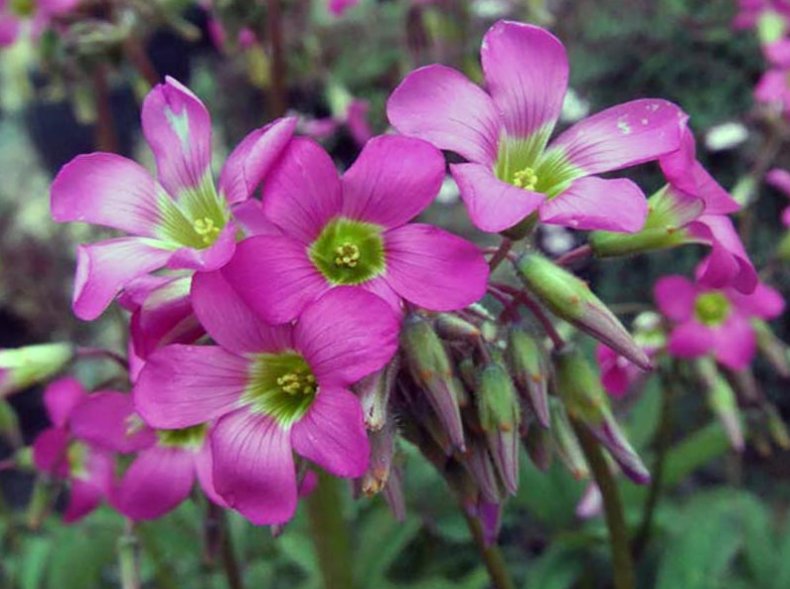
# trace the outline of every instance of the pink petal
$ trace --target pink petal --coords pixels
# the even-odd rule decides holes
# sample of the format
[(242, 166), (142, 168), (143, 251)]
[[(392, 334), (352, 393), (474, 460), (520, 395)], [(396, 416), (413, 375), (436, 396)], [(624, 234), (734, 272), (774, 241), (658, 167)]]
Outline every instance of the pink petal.
[(790, 40), (785, 38), (763, 45), (762, 47), (765, 57), (771, 64), (782, 68), (786, 68), (790, 67)]
[(5, 14), (0, 14), (0, 48), (12, 45), (18, 37), (20, 30), (20, 22), (18, 18)]
[(94, 446), (113, 452), (130, 453), (152, 445), (157, 440), (154, 432), (144, 425), (136, 414), (131, 394), (107, 391), (92, 394), (74, 410), (70, 420), (71, 430), (75, 438), (89, 442)]
[(338, 214), (342, 208), (341, 186), (335, 166), (328, 154), (314, 141), (303, 138), (297, 138), (290, 142), (278, 163), (271, 171), (263, 189), (263, 206), (265, 214), (288, 235), (306, 244), (312, 243), (329, 220)]
[(298, 120), (293, 117), (278, 119), (267, 125), (248, 134), (230, 154), (221, 173), (218, 187), (228, 203), (241, 202), (251, 197), (292, 138)]
[(401, 133), (428, 141), (440, 149), (456, 152), (467, 160), (491, 166), (496, 161), (500, 131), (500, 117), (489, 95), (456, 70), (442, 65), (430, 65), (411, 72), (392, 93), (387, 102), (387, 113), (390, 123)]
[(783, 100), (787, 90), (786, 73), (784, 69), (772, 69), (765, 72), (758, 82), (754, 90), (754, 96), (757, 101), (765, 103), (779, 102)]
[(766, 180), (769, 184), (783, 192), (786, 196), (790, 197), (790, 172), (782, 169), (771, 169), (766, 175)]
[(785, 308), (785, 302), (783, 297), (779, 291), (760, 282), (751, 294), (745, 295), (736, 291), (729, 293), (729, 297), (742, 312), (750, 316), (758, 317), (764, 319), (772, 319), (781, 315)]
[(579, 176), (596, 174), (621, 169), (656, 159), (678, 149), (686, 116), (677, 106), (667, 101), (654, 99), (642, 99), (615, 106), (583, 120), (561, 134), (549, 147), (549, 153), (559, 149), (570, 163), (579, 169)]
[(755, 333), (748, 319), (736, 312), (731, 314), (726, 323), (716, 330), (713, 346), (715, 353), (716, 360), (726, 367), (736, 371), (746, 369), (755, 356), (757, 348)]
[(219, 495), (214, 484), (213, 465), (214, 463), (210, 439), (207, 438), (203, 445), (198, 452), (194, 454), (194, 460), (197, 478), (203, 491), (212, 502), (223, 507), (227, 507), (226, 502)]
[(48, 385), (44, 392), (43, 397), (48, 416), (52, 424), (58, 427), (65, 426), (72, 412), (76, 406), (88, 397), (82, 385), (77, 379), (70, 377), (66, 377), (57, 380)]
[(56, 222), (84, 222), (119, 229), (136, 235), (154, 237), (161, 217), (157, 201), (157, 184), (145, 169), (129, 159), (109, 153), (92, 153), (74, 158), (59, 171), (51, 186), (51, 213)]
[(268, 525), (286, 522), (293, 516), (297, 501), (297, 485), (289, 431), (281, 428), (272, 418), (244, 410), (239, 410), (222, 418), (211, 433), (211, 440), (214, 459), (214, 482), (217, 491), (227, 504), (238, 511), (256, 525)]
[(668, 350), (671, 355), (681, 358), (693, 358), (705, 355), (713, 351), (716, 341), (716, 336), (712, 330), (706, 326), (701, 324), (694, 320), (690, 320), (677, 326), (670, 335), (668, 345)]
[(375, 295), (389, 303), (391, 307), (399, 317), (403, 315), (403, 308), (402, 299), (398, 293), (390, 286), (384, 276), (380, 276), (357, 286)]
[(757, 273), (750, 259), (730, 218), (724, 215), (704, 215), (689, 225), (687, 229), (693, 236), (702, 240), (712, 246), (712, 252), (699, 266), (697, 272), (697, 278), (700, 283), (711, 288), (720, 288), (731, 286), (743, 293), (751, 293), (758, 283)]
[(545, 29), (532, 25), (507, 21), (499, 21), (490, 28), (484, 37), (481, 50), (481, 60), (489, 92), (503, 117), (508, 137), (525, 138), (544, 131), (547, 138), (560, 115), (568, 83), (569, 67), (566, 51), (562, 43)]
[(281, 235), (282, 231), (265, 216), (262, 203), (258, 199), (251, 198), (237, 204), (232, 208), (232, 212), (235, 224), (241, 227), (247, 236), (260, 235)]
[(83, 320), (92, 320), (100, 316), (126, 284), (137, 278), (165, 266), (173, 252), (152, 246), (142, 238), (117, 238), (93, 244), (79, 246), (77, 252), (77, 268), (74, 287), (73, 308), (76, 315)]
[(376, 137), (367, 143), (353, 165), (342, 177), (343, 197), (343, 216), (380, 225), (387, 228), (403, 225), (425, 209), (439, 192), (445, 175), (445, 164), (443, 155), (430, 144), (421, 140), (400, 136), (391, 135)]
[(483, 231), (494, 233), (513, 227), (536, 210), (545, 199), (545, 195), (522, 189), (497, 179), (488, 165), (473, 164), (455, 164), (450, 166), (452, 175), (458, 186), (472, 222)]
[(384, 366), (397, 350), (400, 319), (386, 302), (363, 289), (352, 287), (336, 287), (305, 308), (294, 330), (294, 346), (305, 358), (313, 371), (320, 386), (346, 386)]
[(321, 387), (307, 414), (299, 421), (293, 425), (291, 432), (291, 442), (296, 452), (332, 474), (343, 477), (359, 477), (367, 470), (370, 451), (369, 444), (365, 429), (362, 409), (358, 398), (347, 390)]
[(654, 290), (654, 298), (661, 313), (674, 322), (684, 322), (690, 319), (693, 313), (698, 290), (691, 281), (682, 276), (674, 275), (661, 278), (656, 284)]
[(368, 101), (356, 98), (351, 100), (346, 111), (346, 124), (350, 134), (358, 146), (363, 146), (373, 137), (373, 133), (368, 122), (368, 115), (370, 108)]
[(134, 388), (134, 399), (137, 410), (150, 426), (162, 429), (177, 429), (205, 423), (226, 414), (238, 405), (248, 380), (249, 360), (230, 353), (217, 346), (188, 346), (175, 344), (159, 349), (152, 354), (139, 376)]
[(70, 499), (64, 514), (64, 522), (73, 523), (86, 516), (96, 508), (104, 497), (110, 494), (114, 469), (114, 460), (110, 454), (88, 446), (86, 458), (87, 478), (81, 478), (71, 477)]
[(80, 4), (81, 0), (37, 0), (38, 9), (50, 15), (56, 15), (65, 13), (74, 9)]
[(212, 150), (211, 145), (212, 136), (210, 115), (201, 101), (187, 88), (171, 77), (167, 77), (165, 83), (157, 85), (147, 96), (143, 104), (141, 117), (144, 135), (155, 156), (158, 170), (158, 179), (171, 196), (177, 199), (183, 190), (199, 186), (210, 172)]
[(125, 473), (114, 495), (113, 504), (122, 514), (136, 521), (154, 519), (159, 517), (170, 511), (187, 499), (195, 481), (194, 455), (191, 451), (179, 448), (155, 446), (140, 453)]
[(273, 324), (285, 323), (296, 318), (305, 305), (330, 288), (327, 282), (309, 259), (306, 244), (289, 237), (254, 236), (240, 243), (232, 260), (222, 270), (224, 276), (246, 304), (266, 321)]
[(264, 352), (278, 352), (292, 347), (290, 326), (270, 326), (262, 322), (254, 312), (245, 304), (220, 271), (208, 273), (197, 273), (192, 282), (192, 301), (196, 315), (214, 341), (225, 349), (238, 354)]
[(69, 467), (66, 454), (70, 438), (68, 431), (62, 427), (51, 427), (38, 434), (33, 443), (32, 450), (33, 464), (37, 470), (49, 473), (60, 478), (68, 477)]
[(203, 249), (183, 248), (176, 250), (168, 262), (168, 267), (175, 269), (187, 269), (207, 272), (221, 268), (229, 261), (235, 252), (237, 228), (232, 222), (228, 222), (212, 245)]
[(629, 179), (605, 179), (594, 177), (578, 178), (561, 194), (544, 202), (539, 208), (540, 218), (543, 223), (564, 226), (580, 230), (602, 230), (632, 233), (643, 228), (648, 212), (647, 200), (641, 189)]
[(479, 300), (484, 295), (490, 269), (477, 246), (466, 240), (435, 227), (422, 224), (410, 224), (385, 233), (385, 249), (387, 257), (387, 270), (386, 279), (392, 288), (408, 301), (431, 310), (444, 311), (459, 309)]

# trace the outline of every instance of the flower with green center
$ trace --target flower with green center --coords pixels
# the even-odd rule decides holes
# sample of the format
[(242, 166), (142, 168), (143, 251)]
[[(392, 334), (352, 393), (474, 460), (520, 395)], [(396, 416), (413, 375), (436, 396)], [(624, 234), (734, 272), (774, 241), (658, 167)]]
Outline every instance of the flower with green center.
[(489, 268), (477, 246), (432, 226), (407, 222), (426, 208), (440, 189), (446, 168), (440, 152), (424, 141), (397, 136), (380, 136), (369, 141), (352, 167), (340, 179), (331, 159), (321, 147), (308, 139), (294, 139), (270, 174), (263, 190), (263, 212), (282, 232), (278, 235), (257, 235), (240, 243), (233, 258), (222, 272), (247, 304), (274, 325), (294, 320), (306, 305), (327, 291), (340, 286), (360, 287), (381, 296), (400, 312), (401, 298), (427, 309), (445, 311), (466, 307), (484, 295)]
[(602, 179), (596, 175), (643, 163), (675, 151), (679, 146), (681, 126), (686, 117), (678, 107), (664, 100), (648, 99), (638, 100), (615, 106), (581, 121), (550, 142), (567, 90), (569, 66), (565, 48), (550, 32), (536, 26), (500, 20), (484, 35), (481, 57), (487, 92), (455, 70), (441, 65), (426, 66), (410, 73), (388, 99), (387, 112), (390, 122), (401, 133), (426, 140), (443, 149), (455, 152), (468, 161), (450, 167), (473, 222), (482, 230), (492, 232), (509, 230), (536, 213), (542, 222), (586, 230), (636, 231), (642, 228), (648, 211), (643, 192), (627, 179)]
[(360, 401), (347, 388), (359, 379), (383, 367), (396, 352), (400, 319), (386, 302), (362, 289), (339, 285), (305, 307), (297, 323), (274, 326), (264, 323), (241, 299), (220, 272), (196, 274), (192, 291), (194, 310), (217, 346), (166, 345), (153, 353), (140, 374), (134, 392), (137, 408), (147, 423), (157, 428), (183, 428), (217, 420), (208, 437), (214, 455), (213, 482), (220, 498), (258, 525), (287, 522), (296, 508), (297, 490), (293, 451), (339, 477), (360, 477), (367, 468), (369, 448)]
[[(753, 318), (768, 319), (780, 315), (784, 308), (784, 300), (777, 291), (761, 283), (757, 285), (753, 293), (746, 295), (732, 288), (714, 289), (692, 282), (681, 276), (667, 276), (658, 281), (655, 288), (655, 296), (660, 312), (674, 324), (668, 339), (667, 348), (670, 354), (682, 358), (694, 358), (711, 354), (721, 364), (733, 370), (741, 370), (747, 367), (756, 353), (756, 335), (752, 322)], [(703, 275), (703, 268), (698, 268), (698, 277)]]
[(146, 96), (142, 111), (143, 132), (155, 156), (158, 173), (156, 179), (135, 162), (114, 154), (100, 153), (79, 156), (63, 167), (53, 182), (51, 190), (51, 210), (56, 222), (81, 221), (121, 230), (131, 235), (79, 247), (74, 299), (74, 312), (83, 319), (94, 319), (103, 312), (121, 290), (134, 281), (164, 267), (208, 272), (223, 267), (235, 252), (238, 228), (231, 217), (231, 207), (249, 199), (294, 133), (295, 118), (280, 119), (249, 134), (229, 156), (216, 185), (211, 170), (211, 123), (208, 111), (194, 94), (171, 77)]

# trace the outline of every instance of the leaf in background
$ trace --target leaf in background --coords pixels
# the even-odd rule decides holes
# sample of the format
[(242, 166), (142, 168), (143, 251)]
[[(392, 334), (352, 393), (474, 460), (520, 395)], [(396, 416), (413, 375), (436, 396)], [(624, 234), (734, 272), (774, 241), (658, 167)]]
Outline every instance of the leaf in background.
[(531, 560), (524, 589), (570, 589), (582, 574), (585, 567), (584, 553), (575, 548), (563, 545), (559, 540), (537, 559)]
[(365, 586), (378, 587), (386, 580), (386, 574), (392, 564), (398, 557), (404, 549), (419, 533), (421, 526), (418, 520), (414, 518), (408, 518), (403, 522), (397, 522), (387, 510), (379, 508), (368, 513), (361, 530), (358, 530), (358, 541), (356, 545), (356, 562), (355, 578), (364, 582)]

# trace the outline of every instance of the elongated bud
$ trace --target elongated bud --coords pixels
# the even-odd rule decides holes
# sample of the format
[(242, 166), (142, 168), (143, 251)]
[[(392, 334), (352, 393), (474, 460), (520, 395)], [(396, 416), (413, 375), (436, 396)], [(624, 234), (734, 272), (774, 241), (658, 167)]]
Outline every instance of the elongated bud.
[(790, 261), (790, 231), (786, 231), (783, 236), (778, 245), (776, 251), (776, 255), (780, 260), (785, 261)]
[(670, 186), (666, 186), (648, 198), (649, 212), (643, 229), (636, 233), (621, 233), (601, 231), (591, 232), (588, 241), (595, 255), (602, 258), (637, 254), (669, 248), (691, 242), (692, 238), (683, 227), (699, 216), (704, 211), (704, 203), (702, 199), (690, 197), (674, 192)]
[(482, 499), (478, 502), (477, 509), (477, 516), (482, 528), (483, 542), (486, 547), (493, 545), (497, 539), (501, 525), (502, 513), (502, 506), (501, 502), (490, 502)]
[(710, 358), (702, 358), (695, 363), (699, 375), (707, 391), (708, 403), (721, 422), (728, 436), (732, 448), (739, 452), (744, 449), (744, 439), (741, 421), (741, 415), (737, 405), (736, 395), (729, 383), (719, 372), (714, 361)]
[(602, 342), (628, 359), (641, 368), (647, 370), (651, 368), (651, 363), (648, 357), (615, 316), (592, 292), (586, 283), (539, 254), (530, 253), (522, 256), (517, 265), (521, 276), (527, 288), (533, 293), (556, 315)]
[(551, 397), (549, 401), (549, 406), (551, 421), (550, 433), (559, 457), (574, 477), (579, 480), (589, 477), (589, 468), (579, 443), (562, 402), (558, 399)]
[(534, 465), (541, 471), (546, 471), (550, 467), (552, 462), (551, 441), (551, 435), (545, 428), (530, 427), (524, 439), (524, 444), (528, 454)]
[(604, 445), (626, 475), (638, 484), (644, 484), (650, 481), (650, 475), (638, 455), (624, 435), (611, 412), (608, 398), (601, 385), (599, 376), (581, 353), (572, 346), (568, 346), (554, 354), (556, 381), (556, 388), (566, 407), (570, 416), (574, 419), (585, 424), (593, 435)]
[(384, 427), (389, 415), (388, 409), (389, 399), (394, 388), (396, 379), (400, 366), (400, 359), (397, 354), (384, 368), (364, 378), (353, 387), (358, 394), (365, 418), (365, 423), (368, 429), (375, 431)]
[(790, 436), (787, 427), (776, 408), (773, 404), (767, 403), (764, 408), (766, 415), (768, 430), (775, 444), (784, 450), (790, 449)]
[(477, 387), (477, 367), (473, 355), (466, 355), (458, 362), (457, 367), (462, 383), (471, 390), (475, 390)]
[(752, 322), (757, 338), (757, 344), (759, 350), (769, 362), (779, 375), (785, 378), (790, 377), (790, 361), (788, 358), (788, 348), (786, 344), (774, 334), (769, 325), (764, 320), (755, 320)]
[(391, 473), (394, 450), (395, 429), (394, 424), (390, 423), (384, 427), (369, 434), (370, 448), (370, 458), (367, 472), (363, 476), (361, 480), (361, 491), (364, 495), (369, 497), (379, 493), (386, 485)]
[(405, 355), (406, 365), (414, 381), (426, 394), (429, 402), (446, 430), (453, 445), (461, 451), (465, 448), (464, 436), (459, 404), (459, 400), (463, 395), (458, 382), (453, 373), (451, 361), (446, 349), (429, 322), (418, 315), (414, 314), (406, 318), (401, 334), (401, 344)]
[(71, 360), (74, 354), (73, 347), (67, 343), (53, 343), (27, 346), (21, 348), (0, 350), (0, 397), (3, 397), (49, 379), (62, 370)]
[(402, 479), (403, 479), (401, 466), (395, 465), (390, 469), (390, 475), (383, 489), (382, 493), (387, 503), (394, 518), (399, 522), (405, 521), (406, 517), (406, 509), (405, 498)]
[(550, 421), (548, 406), (548, 367), (544, 350), (540, 344), (522, 328), (516, 326), (509, 331), (506, 355), (506, 359), (515, 383), (518, 390), (529, 403), (542, 427), (549, 427)]
[(12, 406), (6, 401), (0, 398), (0, 434), (14, 447), (18, 448), (22, 446), (22, 437), (18, 417)]
[(486, 500), (494, 502), (499, 501), (505, 497), (505, 493), (500, 484), (493, 458), (488, 450), (487, 445), (480, 439), (476, 438), (470, 441), (464, 464), (480, 493)]
[(481, 331), (476, 325), (456, 315), (449, 313), (438, 313), (435, 323), (437, 332), (445, 339), (451, 340), (474, 341), (481, 337)]

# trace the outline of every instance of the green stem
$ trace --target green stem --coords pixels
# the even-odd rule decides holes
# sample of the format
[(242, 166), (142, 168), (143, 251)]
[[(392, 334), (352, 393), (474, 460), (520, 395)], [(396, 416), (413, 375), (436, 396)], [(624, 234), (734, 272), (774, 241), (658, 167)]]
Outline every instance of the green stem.
[(476, 518), (468, 514), (462, 506), (461, 510), (466, 520), (467, 524), (476, 546), (484, 562), (489, 575), (490, 580), (494, 589), (515, 589), (515, 586), (509, 574), (503, 557), (497, 544), (486, 545), (482, 527), (480, 521)]
[(597, 441), (584, 424), (573, 420), (572, 424), (596, 483), (602, 495), (606, 522), (609, 533), (613, 565), (614, 589), (635, 589), (635, 575), (628, 537), (628, 532), (621, 500), (617, 485)]
[(141, 585), (139, 576), (138, 549), (137, 539), (134, 533), (132, 521), (127, 520), (124, 532), (118, 540), (117, 548), (122, 589), (140, 589)]
[(347, 526), (343, 519), (343, 510), (341, 488), (341, 481), (321, 471), (317, 487), (306, 500), (308, 516), (310, 521), (311, 534), (324, 584), (324, 589), (353, 589), (354, 585), (350, 539)]
[(220, 510), (219, 515), (219, 520), (221, 539), (221, 550), (223, 567), (227, 581), (228, 589), (244, 589), (243, 577), (239, 565), (234, 548), (230, 529), (228, 525), (227, 516), (225, 510)]

